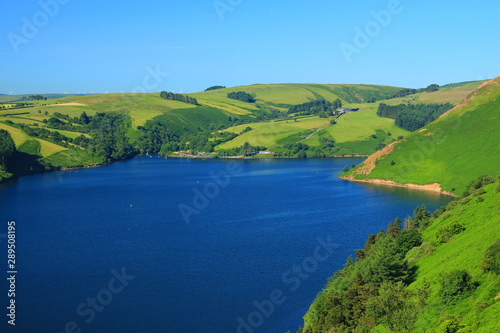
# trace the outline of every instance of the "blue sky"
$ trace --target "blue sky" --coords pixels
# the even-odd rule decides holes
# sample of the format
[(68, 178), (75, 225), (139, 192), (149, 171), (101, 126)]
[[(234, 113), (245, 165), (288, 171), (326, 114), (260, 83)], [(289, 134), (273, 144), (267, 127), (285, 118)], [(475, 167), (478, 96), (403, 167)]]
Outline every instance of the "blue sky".
[(433, 83), (441, 84), (491, 78), (500, 75), (500, 44), (497, 39), (500, 29), (500, 4), (499, 0), (451, 1), (374, 0), (370, 1), (340, 0), (145, 0), (141, 1), (53, 0), (25, 0), (4, 3), (0, 29), (0, 93), (15, 93), (158, 91), (190, 92), (203, 90), (212, 85), (232, 86), (259, 83), (364, 83), (418, 88)]

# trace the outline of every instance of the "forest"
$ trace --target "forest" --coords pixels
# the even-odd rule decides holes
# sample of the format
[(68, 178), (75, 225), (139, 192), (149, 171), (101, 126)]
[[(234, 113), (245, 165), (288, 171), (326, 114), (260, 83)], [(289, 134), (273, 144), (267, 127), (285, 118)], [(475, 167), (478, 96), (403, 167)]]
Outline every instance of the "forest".
[(412, 132), (421, 128), (430, 123), (446, 112), (453, 108), (453, 105), (449, 103), (441, 104), (401, 104), (393, 106), (382, 103), (378, 106), (377, 116), (394, 119), (396, 126)]

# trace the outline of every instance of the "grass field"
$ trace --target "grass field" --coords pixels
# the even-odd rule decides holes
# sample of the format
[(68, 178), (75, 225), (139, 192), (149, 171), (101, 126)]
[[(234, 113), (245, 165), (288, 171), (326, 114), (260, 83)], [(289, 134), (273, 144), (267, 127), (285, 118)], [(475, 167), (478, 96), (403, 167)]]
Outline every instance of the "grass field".
[(313, 131), (320, 128), (326, 127), (330, 125), (329, 120), (324, 118), (320, 118), (317, 116), (298, 118), (297, 121), (292, 120), (268, 122), (246, 124), (230, 128), (225, 131), (236, 133), (240, 133), (247, 127), (251, 127), (252, 130), (241, 135), (230, 141), (220, 145), (215, 149), (229, 149), (241, 146), (246, 142), (247, 142), (254, 146), (264, 146), (268, 148), (272, 148), (278, 146), (278, 142), (290, 136), (309, 130)]
[(500, 137), (500, 79), (496, 79), (476, 93), (474, 98), (461, 104), (446, 116), (439, 119), (420, 130), (409, 135), (406, 140), (396, 144), (393, 152), (381, 158), (369, 175), (357, 175), (358, 178), (375, 178), (390, 179), (403, 183), (427, 184), (436, 182), (441, 184), (443, 189), (460, 194), (468, 182), (483, 174), (495, 175), (500, 164), (500, 147), (497, 142)]
[(337, 120), (337, 124), (328, 128), (329, 134), (334, 138), (336, 142), (362, 141), (367, 139), (370, 135), (375, 134), (377, 130), (381, 130), (385, 132), (390, 132), (394, 138), (401, 136), (406, 136), (410, 133), (405, 130), (401, 129), (394, 125), (394, 119), (377, 117), (377, 109), (368, 103), (366, 106), (359, 111), (346, 114), (342, 116)]

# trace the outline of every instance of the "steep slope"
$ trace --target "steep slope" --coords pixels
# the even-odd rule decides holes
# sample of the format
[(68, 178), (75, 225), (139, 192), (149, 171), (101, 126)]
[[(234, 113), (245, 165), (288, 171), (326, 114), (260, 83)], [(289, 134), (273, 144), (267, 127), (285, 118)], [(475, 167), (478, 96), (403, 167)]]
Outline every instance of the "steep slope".
[(500, 237), (498, 208), (500, 204), (500, 187), (499, 178), (483, 177), (472, 183), (463, 197), (455, 200), (431, 215), (422, 208), (416, 209), (413, 217), (405, 224), (407, 228), (401, 229), (397, 220), (389, 224), (387, 231), (370, 236), (363, 249), (356, 251), (356, 261), (348, 260), (344, 269), (336, 272), (316, 299), (304, 317), (304, 328), (297, 332), (304, 333), (339, 332), (481, 332), (488, 333), (497, 331), (500, 318)]
[(454, 108), (432, 123), (395, 144), (384, 152), (371, 157), (361, 165), (342, 176), (344, 179), (392, 184), (432, 185), (432, 189), (440, 189), (453, 193), (460, 194), (468, 182), (482, 174), (495, 175), (500, 164), (500, 145), (498, 144), (500, 137), (500, 77), (485, 83)]

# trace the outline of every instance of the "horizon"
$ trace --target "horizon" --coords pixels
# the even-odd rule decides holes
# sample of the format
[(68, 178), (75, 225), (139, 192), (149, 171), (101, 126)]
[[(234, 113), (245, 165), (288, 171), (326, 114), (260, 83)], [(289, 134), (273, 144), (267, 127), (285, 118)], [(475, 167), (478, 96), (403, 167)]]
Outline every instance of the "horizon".
[(1, 39), (0, 61), (3, 78), (0, 83), (0, 92), (7, 95), (61, 93), (76, 94), (169, 91), (187, 93), (198, 92), (214, 85), (232, 87), (259, 84), (274, 84), (298, 82), (313, 82), (317, 84), (367, 84), (413, 88), (490, 79), (498, 76), (500, 45), (492, 43), (500, 26), (496, 16), (500, 9), (500, 2), (484, 0), (474, 7), (467, 6), (465, 2), (447, 0), (437, 3), (426, 0), (417, 3), (410, 0), (377, 0), (372, 3), (354, 3), (342, 0), (333, 1), (319, 0), (313, 1), (293, 0), (284, 5), (261, 1), (195, 0), (188, 2), (177, 0), (166, 3), (155, 0), (131, 3), (59, 0), (29, 0), (6, 8), (4, 20), (0, 23)]
[[(126, 94), (143, 93), (150, 94), (159, 93), (163, 90), (156, 91), (150, 91), (146, 92), (130, 91), (108, 92), (80, 92), (82, 91), (74, 92), (45, 92), (41, 93), (37, 92), (23, 92), (12, 94), (0, 92), (0, 95), (9, 96), (16, 96), (37, 94), (54, 95), (97, 95), (120, 94)], [(225, 88), (231, 88), (252, 86), (257, 85), (355, 85), (382, 86), (386, 86), (397, 87), (397, 86), (386, 85), (382, 85), (367, 83), (303, 83), (291, 82), (289, 83), (256, 83), (247, 85), (227, 86)], [(442, 87), (447, 85), (456, 84), (467, 83), (483, 81), (489, 81), (495, 79), (494, 77), (481, 80), (469, 80), (458, 82), (450, 82), (439, 86)], [(191, 92), (174, 91), (170, 91), (176, 93), (183, 93), (188, 94), (197, 93), (205, 91), (205, 89)], [(433, 83), (428, 84), (428, 85), (420, 87), (398, 87), (400, 88), (416, 89), (423, 88)]]

